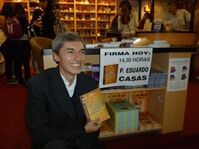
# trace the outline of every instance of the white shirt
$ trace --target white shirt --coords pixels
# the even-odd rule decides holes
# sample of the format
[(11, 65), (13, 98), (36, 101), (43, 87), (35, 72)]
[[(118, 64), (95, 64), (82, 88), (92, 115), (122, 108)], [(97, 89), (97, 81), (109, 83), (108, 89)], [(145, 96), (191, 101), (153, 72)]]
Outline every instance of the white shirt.
[(74, 93), (75, 88), (77, 80), (77, 76), (75, 76), (75, 78), (71, 85), (69, 87), (69, 83), (64, 77), (61, 73), (60, 71), (60, 74), (62, 78), (62, 79), (64, 82), (66, 88), (68, 92), (70, 97), (72, 97)]
[(121, 33), (122, 34), (133, 34), (131, 35), (135, 34), (136, 30), (137, 32), (137, 27), (139, 26), (138, 19), (137, 15), (132, 11), (130, 16), (130, 20), (128, 24), (126, 25), (122, 24), (121, 21), (121, 16), (118, 16), (118, 29)]
[(172, 28), (173, 30), (177, 30), (182, 31), (189, 30), (189, 26), (191, 19), (191, 15), (187, 10), (183, 9), (178, 9), (176, 14), (175, 16), (170, 14), (169, 14), (165, 17), (165, 21), (171, 21), (172, 23)]

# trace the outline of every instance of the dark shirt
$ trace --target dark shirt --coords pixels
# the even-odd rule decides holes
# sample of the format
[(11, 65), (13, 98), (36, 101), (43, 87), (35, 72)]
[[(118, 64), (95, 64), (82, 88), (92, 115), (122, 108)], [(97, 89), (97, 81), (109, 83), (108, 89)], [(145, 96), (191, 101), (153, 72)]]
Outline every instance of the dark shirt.
[(44, 13), (43, 17), (42, 18), (42, 36), (47, 38), (54, 39), (55, 37), (54, 25), (55, 23), (56, 18), (54, 14), (52, 13), (54, 12), (49, 12), (51, 13)]
[(27, 88), (28, 101), (27, 106), (27, 119), (26, 119), (29, 130), (34, 142), (38, 144), (42, 144), (49, 141), (53, 139), (63, 139), (70, 142), (73, 142), (81, 138), (88, 143), (95, 143), (97, 139), (100, 132), (86, 133), (84, 127), (87, 121), (79, 97), (83, 94), (87, 92), (97, 88), (98, 84), (95, 80), (83, 74), (77, 75), (77, 82), (74, 93), (73, 97), (70, 97), (68, 92), (62, 79), (58, 69), (54, 68), (52, 69), (46, 70), (40, 74), (32, 78), (28, 81)]

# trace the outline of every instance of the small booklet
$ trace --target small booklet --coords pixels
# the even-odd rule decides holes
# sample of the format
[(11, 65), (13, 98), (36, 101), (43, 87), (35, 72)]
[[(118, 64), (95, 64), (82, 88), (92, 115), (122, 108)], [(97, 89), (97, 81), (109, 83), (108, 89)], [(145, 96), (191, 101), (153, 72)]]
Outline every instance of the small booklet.
[(110, 118), (105, 102), (102, 96), (101, 90), (98, 88), (96, 89), (91, 91), (87, 93), (80, 96), (80, 99), (84, 109), (86, 115), (88, 119), (89, 120), (93, 121), (99, 118), (100, 119), (100, 123)]

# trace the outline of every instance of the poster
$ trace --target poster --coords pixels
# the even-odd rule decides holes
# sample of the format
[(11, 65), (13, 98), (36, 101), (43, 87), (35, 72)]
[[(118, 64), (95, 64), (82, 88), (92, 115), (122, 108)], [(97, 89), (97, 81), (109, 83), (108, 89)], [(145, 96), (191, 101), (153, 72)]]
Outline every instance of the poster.
[(134, 86), (147, 85), (148, 83), (149, 74), (151, 65), (152, 55), (152, 48), (139, 48), (135, 47), (137, 48), (102, 48), (100, 51), (100, 79), (99, 84), (100, 88), (119, 86)]
[(189, 73), (190, 65), (190, 58), (171, 58), (169, 61), (169, 69), (168, 76), (167, 87), (167, 91), (176, 91), (185, 90), (187, 89)]

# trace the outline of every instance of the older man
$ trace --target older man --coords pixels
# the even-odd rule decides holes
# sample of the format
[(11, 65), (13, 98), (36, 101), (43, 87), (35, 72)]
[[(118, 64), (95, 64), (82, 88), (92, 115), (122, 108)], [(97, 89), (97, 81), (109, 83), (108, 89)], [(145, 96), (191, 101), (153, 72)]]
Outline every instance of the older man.
[(191, 19), (191, 15), (190, 14), (187, 10), (183, 9), (177, 9), (177, 7), (176, 3), (175, 3), (171, 2), (173, 3), (168, 3), (168, 11), (169, 13), (165, 16), (164, 23), (166, 24), (171, 23), (170, 26), (171, 24), (171, 28), (172, 30), (183, 31), (188, 31), (189, 29)]

